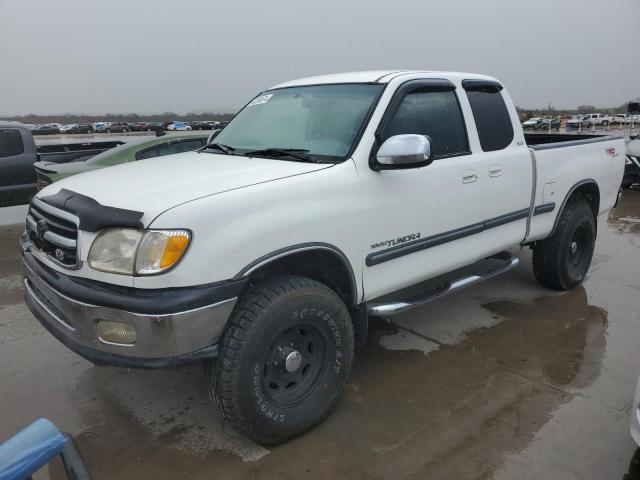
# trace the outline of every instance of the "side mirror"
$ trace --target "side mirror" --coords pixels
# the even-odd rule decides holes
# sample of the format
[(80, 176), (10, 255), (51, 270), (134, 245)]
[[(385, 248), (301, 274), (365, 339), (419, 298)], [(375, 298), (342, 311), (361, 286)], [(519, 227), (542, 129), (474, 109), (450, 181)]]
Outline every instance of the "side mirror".
[(407, 134), (393, 136), (389, 138), (381, 145), (376, 154), (377, 169), (395, 169), (419, 167), (428, 165), (432, 163), (431, 142), (430, 138), (425, 135)]
[(213, 142), (213, 141), (218, 135), (221, 131), (221, 129), (215, 129), (217, 130), (213, 130), (213, 131), (209, 136), (207, 140), (207, 144), (209, 144)]

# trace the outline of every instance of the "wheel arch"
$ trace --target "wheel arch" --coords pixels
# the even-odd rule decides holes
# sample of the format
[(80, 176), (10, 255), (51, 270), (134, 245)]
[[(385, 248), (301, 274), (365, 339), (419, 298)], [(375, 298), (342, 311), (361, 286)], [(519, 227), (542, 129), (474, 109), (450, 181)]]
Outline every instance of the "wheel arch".
[(327, 243), (313, 242), (294, 245), (280, 249), (260, 257), (243, 268), (233, 279), (248, 278), (256, 280), (260, 280), (280, 274), (288, 274), (304, 276), (318, 281), (326, 285), (336, 292), (350, 309), (356, 307), (358, 300), (358, 288), (353, 268), (348, 258), (339, 248)]
[(597, 182), (593, 179), (585, 179), (573, 185), (566, 195), (563, 201), (556, 217), (552, 231), (550, 235), (554, 234), (563, 211), (570, 200), (574, 198), (582, 198), (586, 200), (592, 211), (595, 219), (597, 219), (600, 206), (600, 190)]

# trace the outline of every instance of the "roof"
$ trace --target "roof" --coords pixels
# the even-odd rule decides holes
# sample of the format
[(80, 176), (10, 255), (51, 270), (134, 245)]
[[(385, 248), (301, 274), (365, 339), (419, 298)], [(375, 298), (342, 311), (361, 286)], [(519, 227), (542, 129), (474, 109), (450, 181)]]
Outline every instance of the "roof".
[(470, 73), (433, 71), (427, 70), (374, 70), (370, 71), (351, 72), (307, 77), (286, 82), (270, 87), (272, 89), (296, 86), (323, 84), (350, 83), (388, 83), (395, 78), (399, 76), (403, 76), (421, 74), (429, 75), (431, 77), (452, 79), (467, 78), (494, 80), (494, 78), (488, 76)]

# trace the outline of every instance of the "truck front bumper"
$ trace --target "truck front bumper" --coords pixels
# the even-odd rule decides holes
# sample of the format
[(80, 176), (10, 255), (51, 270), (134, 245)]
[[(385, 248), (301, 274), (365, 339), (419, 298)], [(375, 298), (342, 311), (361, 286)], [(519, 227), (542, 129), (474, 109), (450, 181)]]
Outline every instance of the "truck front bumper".
[[(143, 368), (170, 367), (205, 359), (215, 358), (218, 353), (217, 344), (234, 307), (238, 296), (246, 285), (246, 281), (221, 283), (195, 287), (153, 290), (118, 287), (64, 275), (51, 269), (35, 258), (28, 245), (23, 242), (25, 302), (34, 315), (51, 334), (73, 351), (96, 364)], [(97, 325), (101, 320), (131, 326), (135, 332), (135, 342), (124, 344), (105, 340), (98, 334)], [(176, 311), (165, 311), (172, 306)], [(155, 307), (159, 313), (151, 313)]]

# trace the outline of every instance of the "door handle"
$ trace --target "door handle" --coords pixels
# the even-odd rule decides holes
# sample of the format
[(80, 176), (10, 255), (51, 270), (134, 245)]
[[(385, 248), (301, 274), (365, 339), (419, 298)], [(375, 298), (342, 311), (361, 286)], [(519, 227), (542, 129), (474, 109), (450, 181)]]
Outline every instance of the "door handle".
[(474, 170), (466, 170), (462, 172), (462, 182), (465, 183), (469, 183), (476, 182), (478, 179), (477, 172)]
[(498, 164), (494, 164), (489, 167), (489, 176), (492, 177), (498, 177), (502, 175), (502, 166)]

